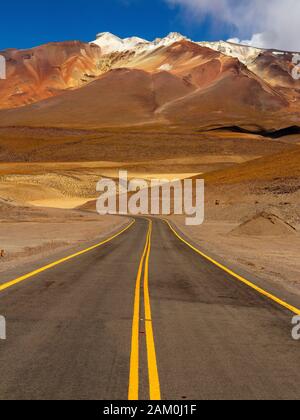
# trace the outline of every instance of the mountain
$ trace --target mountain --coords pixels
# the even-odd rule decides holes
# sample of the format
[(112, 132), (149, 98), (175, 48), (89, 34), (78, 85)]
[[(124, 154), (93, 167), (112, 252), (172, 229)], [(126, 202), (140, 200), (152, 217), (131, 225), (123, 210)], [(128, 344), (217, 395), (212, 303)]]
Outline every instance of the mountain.
[(234, 43), (230, 42), (218, 41), (220, 42), (198, 42), (199, 45), (208, 47), (225, 55), (230, 56), (236, 58), (241, 62), (246, 65), (251, 64), (258, 56), (263, 50), (253, 47)]
[(277, 52), (265, 51), (261, 52), (249, 66), (250, 69), (262, 78), (268, 81), (272, 86), (276, 87), (295, 88), (295, 89), (299, 88), (299, 82), (292, 77), (292, 71), (294, 66), (293, 61), (295, 54), (288, 52)]
[(78, 88), (90, 80), (94, 79), (99, 73), (97, 64), (101, 57), (101, 49), (93, 44), (89, 44), (76, 41), (71, 42), (53, 43), (44, 45), (28, 50), (20, 50), (12, 49), (1, 52), (1, 55), (5, 57), (7, 65), (7, 76), (6, 80), (0, 80), (0, 108), (11, 108), (26, 105), (50, 97), (55, 96), (70, 88)]
[(122, 39), (108, 32), (104, 32), (97, 35), (97, 39), (91, 44), (98, 45), (101, 49), (103, 54), (108, 54), (113, 52), (117, 52), (129, 50), (134, 48), (140, 44), (145, 46), (150, 44), (149, 42), (138, 37), (133, 37)]
[(97, 45), (101, 48), (103, 54), (108, 54), (116, 52), (135, 50), (151, 50), (171, 45), (172, 43), (180, 41), (187, 38), (182, 35), (178, 33), (171, 33), (167, 36), (163, 38), (158, 38), (151, 42), (138, 37), (131, 37), (122, 39), (108, 32), (99, 33), (96, 40), (91, 43)]
[(89, 128), (111, 125), (126, 125), (153, 122), (155, 110), (159, 107), (182, 96), (186, 96), (196, 88), (179, 78), (166, 72), (150, 73), (135, 69), (118, 69), (107, 72), (96, 81), (84, 87), (54, 98), (50, 99), (16, 110), (0, 111), (0, 124), (11, 125), (18, 125), (68, 127)]
[(8, 64), (8, 79), (0, 81), (0, 108), (24, 107), (0, 111), (0, 126), (11, 125), (94, 128), (119, 125), (152, 124), (176, 124), (205, 128), (238, 126), (242, 129), (257, 131), (273, 131), (298, 124), (300, 115), (300, 82), (291, 77), (294, 53), (265, 50), (221, 41), (216, 43), (194, 42), (177, 33), (172, 33), (164, 38), (159, 38), (151, 42), (135, 37), (122, 39), (110, 33), (100, 33), (95, 41), (88, 44), (79, 41), (49, 44), (26, 51), (10, 50), (3, 52)]

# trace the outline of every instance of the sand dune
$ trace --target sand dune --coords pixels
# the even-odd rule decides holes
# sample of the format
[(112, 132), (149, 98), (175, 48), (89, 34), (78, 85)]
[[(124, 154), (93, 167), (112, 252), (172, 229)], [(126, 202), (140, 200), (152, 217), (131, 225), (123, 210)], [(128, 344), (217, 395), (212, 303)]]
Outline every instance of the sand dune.
[(235, 235), (246, 236), (281, 236), (292, 235), (296, 234), (296, 229), (274, 214), (269, 214), (264, 212), (255, 216), (249, 220), (243, 223), (234, 229), (232, 230), (231, 234)]

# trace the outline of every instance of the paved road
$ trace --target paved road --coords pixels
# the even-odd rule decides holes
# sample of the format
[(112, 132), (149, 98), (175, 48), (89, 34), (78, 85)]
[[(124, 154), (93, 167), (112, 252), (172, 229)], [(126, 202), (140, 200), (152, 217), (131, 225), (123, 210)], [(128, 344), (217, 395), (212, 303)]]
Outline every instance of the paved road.
[(291, 339), (291, 312), (237, 280), (199, 255), (178, 239), (164, 221), (138, 219), (132, 227), (105, 244), (0, 291), (0, 314), (7, 318), (7, 341), (0, 341), (0, 399), (173, 399), (300, 399), (300, 343)]

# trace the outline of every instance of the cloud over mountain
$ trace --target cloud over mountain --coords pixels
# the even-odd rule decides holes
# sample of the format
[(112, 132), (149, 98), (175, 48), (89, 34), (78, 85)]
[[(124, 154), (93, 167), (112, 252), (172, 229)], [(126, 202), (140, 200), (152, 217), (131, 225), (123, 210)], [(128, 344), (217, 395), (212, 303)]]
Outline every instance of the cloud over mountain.
[(222, 23), (230, 28), (233, 37), (240, 39), (250, 39), (245, 42), (258, 47), (267, 48), (274, 48), (286, 50), (300, 50), (300, 45), (299, 30), (298, 30), (300, 19), (300, 4), (299, 0), (236, 0), (165, 0), (168, 4), (182, 7), (188, 16), (192, 16), (200, 22), (207, 17), (209, 17), (219, 24)]

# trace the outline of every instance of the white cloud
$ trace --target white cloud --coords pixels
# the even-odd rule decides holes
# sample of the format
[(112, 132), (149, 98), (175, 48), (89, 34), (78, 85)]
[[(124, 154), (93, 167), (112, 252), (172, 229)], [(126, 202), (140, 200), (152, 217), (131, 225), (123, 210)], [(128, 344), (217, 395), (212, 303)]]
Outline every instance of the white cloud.
[[(228, 39), (227, 41), (233, 43), (246, 45), (253, 46), (260, 48), (276, 48), (273, 44), (268, 45), (265, 41), (265, 34), (263, 33), (259, 34), (258, 32), (258, 34), (254, 34), (251, 38), (252, 39), (244, 40), (237, 37)], [(286, 48), (284, 49), (289, 49), (287, 48)]]
[(274, 48), (286, 50), (296, 50), (300, 51), (300, 38), (299, 34), (300, 18), (300, 0), (165, 0), (171, 5), (181, 6), (188, 15), (199, 20), (200, 22), (208, 16), (212, 17), (215, 23), (227, 25), (231, 29), (232, 35), (237, 40), (249, 37), (249, 40), (243, 41), (249, 44), (264, 48)]

